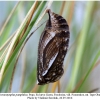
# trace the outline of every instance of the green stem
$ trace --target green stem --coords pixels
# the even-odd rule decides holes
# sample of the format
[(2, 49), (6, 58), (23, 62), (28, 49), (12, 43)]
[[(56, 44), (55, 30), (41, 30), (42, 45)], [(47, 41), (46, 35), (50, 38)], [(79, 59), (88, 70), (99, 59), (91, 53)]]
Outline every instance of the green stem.
[(75, 88), (77, 78), (80, 65), (80, 63), (81, 63), (84, 50), (86, 42), (85, 40), (87, 36), (89, 30), (89, 26), (91, 21), (91, 17), (94, 6), (94, 2), (90, 2), (88, 1), (87, 3), (85, 17), (84, 16), (83, 26), (80, 36), (78, 40), (78, 45), (76, 51), (75, 59), (73, 68), (70, 82), (69, 83), (68, 90), (69, 92), (74, 89), (74, 86)]
[(45, 1), (40, 7), (39, 5), (39, 9), (38, 7), (37, 12), (35, 16), (34, 17), (34, 18), (29, 26), (27, 30), (18, 44), (10, 58), (6, 65), (5, 72), (6, 70), (10, 64), (13, 60), (14, 58), (17, 54), (19, 50), (22, 45), (22, 44), (25, 40), (31, 29), (35, 23), (37, 19), (40, 14), (40, 13), (43, 9), (46, 3)]
[(93, 68), (96, 62), (100, 56), (100, 50), (95, 57), (95, 59), (93, 61), (91, 66), (89, 70), (84, 78), (83, 82), (82, 83), (79, 88), (78, 88), (76, 92), (79, 92), (83, 85), (85, 81), (89, 75)]

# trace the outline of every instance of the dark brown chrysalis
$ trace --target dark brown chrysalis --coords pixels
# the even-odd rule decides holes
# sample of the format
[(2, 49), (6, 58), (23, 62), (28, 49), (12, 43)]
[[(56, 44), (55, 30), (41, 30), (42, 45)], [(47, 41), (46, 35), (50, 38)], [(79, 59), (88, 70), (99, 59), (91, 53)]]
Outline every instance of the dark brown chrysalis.
[(49, 10), (47, 10), (49, 16), (49, 20), (47, 21), (46, 26), (40, 38), (38, 49), (38, 54), (37, 71), (37, 84), (40, 85), (41, 85), (54, 82), (60, 79), (64, 72), (63, 67), (63, 63), (65, 56), (66, 55), (69, 43), (69, 39), (70, 35), (69, 31), (69, 27), (65, 19), (61, 16), (52, 12)]

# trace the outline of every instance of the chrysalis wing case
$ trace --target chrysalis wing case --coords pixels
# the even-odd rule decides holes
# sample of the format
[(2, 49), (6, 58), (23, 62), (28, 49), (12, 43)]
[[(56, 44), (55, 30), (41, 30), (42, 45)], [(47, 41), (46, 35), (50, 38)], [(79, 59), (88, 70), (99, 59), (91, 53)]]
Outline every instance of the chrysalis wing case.
[(63, 67), (63, 63), (65, 56), (66, 55), (69, 43), (69, 39), (70, 35), (69, 31), (69, 27), (65, 19), (61, 16), (52, 12), (49, 10), (47, 10), (49, 16), (49, 20), (47, 21), (46, 26), (40, 38), (38, 49), (38, 54), (37, 71), (37, 84), (40, 85), (41, 85), (54, 82), (60, 79), (64, 72)]

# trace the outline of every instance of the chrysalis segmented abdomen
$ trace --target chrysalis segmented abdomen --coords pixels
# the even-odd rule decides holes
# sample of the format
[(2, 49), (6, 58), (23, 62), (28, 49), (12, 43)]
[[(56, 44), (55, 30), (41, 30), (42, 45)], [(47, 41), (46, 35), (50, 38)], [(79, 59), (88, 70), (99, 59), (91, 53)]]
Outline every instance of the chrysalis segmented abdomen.
[(54, 82), (60, 79), (64, 72), (63, 68), (63, 64), (65, 56), (66, 55), (69, 43), (69, 38), (70, 34), (69, 31), (69, 27), (65, 19), (61, 16), (52, 12), (49, 10), (48, 9), (49, 20), (48, 20), (45, 28), (40, 38), (38, 49), (38, 54), (37, 71), (37, 79), (38, 85), (41, 85)]

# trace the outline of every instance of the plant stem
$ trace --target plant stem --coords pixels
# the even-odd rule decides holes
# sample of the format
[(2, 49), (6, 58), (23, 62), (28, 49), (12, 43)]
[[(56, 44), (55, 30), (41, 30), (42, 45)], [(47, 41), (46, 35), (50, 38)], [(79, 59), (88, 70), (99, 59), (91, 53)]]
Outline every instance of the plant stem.
[(68, 92), (69, 91), (73, 90), (76, 84), (77, 77), (78, 73), (78, 69), (79, 69), (82, 58), (82, 55), (84, 51), (85, 43), (86, 42), (85, 39), (87, 35), (89, 28), (88, 30), (91, 19), (92, 11), (94, 6), (94, 2), (90, 2), (88, 1), (86, 9), (86, 13), (85, 14), (83, 26), (81, 34), (79, 39), (78, 40), (78, 44), (77, 48), (76, 53), (74, 64), (72, 71), (71, 79), (68, 87), (69, 88)]

